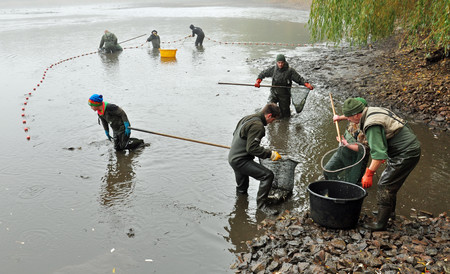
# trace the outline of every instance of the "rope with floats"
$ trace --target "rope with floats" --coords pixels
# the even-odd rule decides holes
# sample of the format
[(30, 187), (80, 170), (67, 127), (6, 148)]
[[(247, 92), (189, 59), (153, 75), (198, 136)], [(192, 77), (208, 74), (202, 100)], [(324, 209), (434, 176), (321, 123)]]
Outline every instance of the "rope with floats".
[[(44, 71), (40, 80), (32, 90), (24, 94), (25, 100), (22, 105), (21, 111), (22, 109), (21, 117), (23, 118), (22, 123), (25, 125), (27, 124), (26, 106), (28, 106), (31, 98), (37, 90), (43, 84), (48, 72), (52, 69), (61, 64), (65, 62), (71, 61), (78, 58), (100, 53), (97, 51), (95, 51), (86, 53), (59, 60), (58, 62), (53, 63), (46, 67)], [(206, 39), (215, 43), (227, 45), (258, 45), (264, 46), (268, 45), (289, 46), (314, 46), (309, 44), (295, 44), (281, 43), (259, 42), (224, 42), (215, 40), (205, 36)], [(179, 39), (171, 41), (164, 41), (160, 44), (175, 44), (180, 42), (184, 42), (188, 38), (193, 36), (189, 35)], [(129, 49), (137, 49), (142, 47), (146, 44), (145, 43), (135, 46), (123, 47), (124, 50)], [(145, 34), (128, 39), (119, 43), (124, 43), (138, 38), (147, 35)], [(25, 126), (24, 130), (27, 134), (30, 129), (29, 127)], [(31, 139), (30, 135), (26, 135), (27, 140)]]

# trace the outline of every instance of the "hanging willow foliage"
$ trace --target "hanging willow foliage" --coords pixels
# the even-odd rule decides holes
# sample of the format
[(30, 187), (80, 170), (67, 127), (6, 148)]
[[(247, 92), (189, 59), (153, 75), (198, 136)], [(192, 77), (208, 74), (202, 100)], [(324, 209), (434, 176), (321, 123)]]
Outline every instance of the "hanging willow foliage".
[(314, 41), (322, 41), (327, 40), (337, 44), (345, 40), (359, 45), (363, 45), (391, 35), (396, 28), (400, 27), (407, 31), (408, 35), (407, 42), (414, 47), (422, 46), (427, 47), (434, 46), (450, 51), (450, 0), (313, 0), (308, 24)]

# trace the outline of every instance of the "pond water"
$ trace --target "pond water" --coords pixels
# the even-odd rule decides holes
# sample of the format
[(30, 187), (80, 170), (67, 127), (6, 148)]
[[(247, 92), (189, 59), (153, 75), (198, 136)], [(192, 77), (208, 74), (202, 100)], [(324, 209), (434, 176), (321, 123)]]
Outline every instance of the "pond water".
[[(234, 128), (241, 117), (255, 112), (266, 103), (270, 89), (217, 84), (220, 82), (253, 83), (263, 64), (270, 63), (278, 53), (314, 59), (321, 47), (310, 47), (306, 24), (309, 12), (268, 6), (181, 6), (172, 1), (170, 7), (135, 4), (118, 5), (104, 4), (70, 7), (0, 9), (0, 50), (2, 141), (3, 147), (0, 160), (0, 244), (2, 273), (228, 273), (237, 253), (246, 250), (245, 241), (257, 236), (256, 195), (259, 183), (252, 179), (248, 198), (236, 198), (234, 175), (227, 161), (228, 149), (178, 140), (135, 131), (131, 135), (144, 139), (149, 146), (133, 152), (116, 153), (86, 101), (92, 93), (103, 94), (105, 101), (119, 105), (126, 111), (133, 127), (176, 136), (229, 146)], [(326, 89), (318, 79), (303, 111), (289, 119), (269, 125), (264, 143), (300, 162), (296, 169), (294, 195), (289, 201), (279, 206), (279, 210), (307, 210), (308, 204), (307, 185), (321, 177), (320, 159), (323, 155), (337, 146), (328, 93), (337, 91)], [(413, 124), (423, 146), (421, 161), (398, 194), (398, 214), (409, 215), (411, 208), (423, 209), (437, 214), (449, 209), (448, 194), (449, 165), (448, 148), (450, 141), (447, 135), (436, 136), (424, 126)], [(146, 33), (146, 36), (124, 43), (125, 50), (121, 54), (103, 55), (95, 53), (105, 28), (115, 33), (120, 42)], [(163, 48), (177, 48), (176, 59), (165, 60), (144, 41), (152, 29), (159, 30)], [(201, 27), (207, 35), (202, 48), (196, 48), (190, 34), (189, 24)], [(371, 187), (364, 207), (374, 208), (376, 187)], [(335, 94), (336, 107), (339, 111), (345, 95)], [(302, 76), (312, 73), (294, 66)]]

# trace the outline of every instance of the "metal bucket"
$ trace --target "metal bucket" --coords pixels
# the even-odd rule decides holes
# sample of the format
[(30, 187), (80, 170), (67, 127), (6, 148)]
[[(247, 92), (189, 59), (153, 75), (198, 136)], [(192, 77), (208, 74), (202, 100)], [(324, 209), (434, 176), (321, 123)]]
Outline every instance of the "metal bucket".
[(308, 191), (310, 194), (310, 206), (311, 218), (318, 224), (328, 228), (339, 229), (348, 229), (356, 227), (360, 214), (363, 201), (367, 195), (367, 191), (360, 186), (346, 182), (330, 180), (323, 180), (314, 182), (308, 185)]

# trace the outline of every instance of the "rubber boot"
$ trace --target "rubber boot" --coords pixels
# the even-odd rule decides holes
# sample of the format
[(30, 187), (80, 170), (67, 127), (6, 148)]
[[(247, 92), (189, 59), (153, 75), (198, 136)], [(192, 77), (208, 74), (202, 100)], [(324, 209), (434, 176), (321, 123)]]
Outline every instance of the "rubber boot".
[(264, 204), (260, 206), (259, 205), (257, 209), (259, 210), (265, 214), (270, 216), (270, 215), (274, 216), (272, 215), (278, 215), (279, 213), (279, 211), (275, 209), (271, 208), (268, 206), (266, 205), (268, 204)]
[(375, 222), (364, 225), (364, 227), (369, 229), (373, 231), (381, 231), (386, 230), (389, 218), (392, 212), (390, 207), (379, 207), (377, 218), (377, 221)]
[[(394, 210), (393, 213), (392, 211), (389, 217), (391, 220), (396, 220), (396, 214)], [(372, 214), (375, 216), (379, 215), (378, 214), (378, 210), (374, 210), (373, 212), (372, 210)]]

